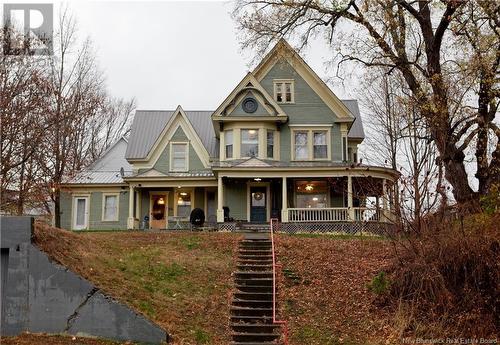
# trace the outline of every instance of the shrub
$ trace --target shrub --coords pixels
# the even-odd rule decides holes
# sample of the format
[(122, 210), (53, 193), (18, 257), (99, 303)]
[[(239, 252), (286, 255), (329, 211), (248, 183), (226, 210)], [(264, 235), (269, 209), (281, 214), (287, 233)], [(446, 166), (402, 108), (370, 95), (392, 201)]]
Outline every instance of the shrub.
[(389, 290), (390, 285), (390, 281), (388, 277), (387, 276), (386, 272), (382, 271), (381, 271), (374, 277), (368, 285), (368, 289), (374, 293), (378, 295), (384, 294), (385, 293)]

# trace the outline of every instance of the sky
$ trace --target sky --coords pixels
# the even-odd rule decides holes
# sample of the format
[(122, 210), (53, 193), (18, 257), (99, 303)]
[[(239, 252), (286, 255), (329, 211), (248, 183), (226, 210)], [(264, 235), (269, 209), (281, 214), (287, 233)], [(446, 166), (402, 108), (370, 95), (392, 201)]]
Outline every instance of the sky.
[[(77, 20), (80, 38), (90, 37), (94, 44), (100, 68), (104, 70), (108, 89), (111, 95), (127, 99), (135, 97), (138, 109), (172, 109), (179, 105), (188, 110), (213, 110), (220, 104), (251, 68), (250, 63), (255, 59), (252, 51), (241, 51), (238, 39), (240, 35), (230, 14), (234, 4), (226, 2), (136, 2), (72, 1), (69, 6)], [(325, 62), (331, 58), (332, 54), (323, 42), (316, 42), (301, 54), (320, 77), (326, 80), (334, 74), (333, 70), (327, 71)], [(345, 87), (340, 82), (330, 85), (339, 98), (354, 98), (354, 87)]]

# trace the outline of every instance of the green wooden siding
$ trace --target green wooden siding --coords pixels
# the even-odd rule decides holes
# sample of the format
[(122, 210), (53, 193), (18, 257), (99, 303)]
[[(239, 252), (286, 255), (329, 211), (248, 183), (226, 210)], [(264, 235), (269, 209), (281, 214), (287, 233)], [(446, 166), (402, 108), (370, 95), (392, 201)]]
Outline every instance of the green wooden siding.
[[(289, 120), (288, 124), (332, 124), (331, 135), (332, 161), (342, 161), (342, 152), (340, 126), (333, 122), (338, 119), (334, 112), (330, 109), (316, 93), (294, 69), (289, 63), (284, 60), (279, 60), (271, 69), (266, 76), (262, 79), (261, 84), (270, 95), (274, 94), (274, 89), (273, 79), (294, 79), (294, 104), (280, 104), (281, 107), (288, 116)], [(291, 157), (291, 131), (289, 126), (286, 125), (281, 128), (280, 135), (280, 145), (281, 155), (280, 157), (282, 161), (290, 161)]]
[[(169, 142), (155, 164), (154, 169), (163, 173), (168, 174), (170, 171), (169, 163), (170, 165), (170, 142)], [(201, 160), (194, 149), (191, 143), (189, 143), (189, 171), (197, 171), (204, 170), (205, 168)], [(189, 140), (184, 132), (181, 127), (178, 127), (171, 140), (173, 142), (179, 141), (184, 142), (190, 141)]]
[[(275, 115), (273, 114), (269, 114), (269, 113), (266, 109), (258, 100), (253, 94), (252, 92), (248, 92), (241, 100), (238, 104), (233, 110), (233, 111), (228, 114), (228, 116), (266, 116)], [(256, 111), (253, 113), (248, 113), (243, 110), (242, 104), (243, 102), (247, 97), (253, 97), (256, 101), (258, 106)]]
[(236, 220), (247, 220), (247, 186), (246, 181), (242, 181), (234, 180), (236, 181), (231, 181), (231, 183), (224, 186), (224, 206), (229, 207), (230, 211), (230, 216)]
[[(102, 203), (103, 193), (118, 193), (116, 190), (112, 191), (107, 190), (89, 192), (82, 189), (80, 194), (88, 194), (90, 195), (89, 199), (88, 230), (123, 230), (127, 228), (129, 198), (128, 191), (119, 191), (119, 207), (118, 221), (102, 221)], [(71, 231), (73, 222), (72, 216), (73, 200), (73, 195), (80, 195), (77, 193), (72, 194), (68, 192), (63, 192), (61, 195), (61, 227), (62, 227)]]

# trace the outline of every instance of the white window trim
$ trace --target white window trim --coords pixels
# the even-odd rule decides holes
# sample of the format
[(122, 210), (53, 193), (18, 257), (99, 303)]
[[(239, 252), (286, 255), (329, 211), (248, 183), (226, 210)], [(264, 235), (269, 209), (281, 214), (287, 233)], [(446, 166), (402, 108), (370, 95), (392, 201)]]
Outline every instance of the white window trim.
[[(170, 148), (169, 157), (170, 155), (169, 164), (169, 171), (174, 172), (188, 172), (189, 170), (189, 142), (170, 142)], [(185, 158), (186, 162), (185, 169), (174, 169), (173, 166), (173, 145), (186, 145), (186, 151)]]
[[(294, 80), (295, 79), (274, 79), (273, 82), (273, 91), (274, 99), (277, 103), (282, 104), (294, 104), (295, 102)], [(276, 85), (278, 84), (282, 84), (284, 83), (291, 83), (291, 101), (287, 102), (286, 99), (286, 94), (284, 86), (284, 84), (282, 88), (282, 101), (279, 102), (277, 99), (277, 94)]]
[[(224, 137), (223, 145), (223, 157), (226, 159), (234, 159), (235, 157), (235, 132), (233, 129), (229, 129), (224, 131), (223, 130), (222, 137)], [(226, 141), (226, 133), (227, 133), (230, 132), (232, 133), (232, 144), (231, 144), (233, 149), (232, 152), (232, 157), (227, 157), (226, 152), (226, 146), (228, 145)]]
[[(291, 161), (331, 161), (331, 126), (314, 126), (316, 125), (308, 126), (302, 126), (292, 125), (291, 128)], [(314, 158), (313, 132), (317, 131), (327, 131), (327, 158)], [(295, 154), (295, 132), (307, 132), (307, 136), (308, 156), (306, 159), (296, 159)]]
[[(119, 213), (120, 193), (103, 193), (102, 196), (102, 214), (101, 221), (106, 222), (115, 222), (119, 221)], [(116, 211), (116, 215), (115, 219), (111, 220), (106, 220), (105, 217), (105, 201), (107, 196), (116, 196), (117, 200), (116, 206), (117, 210)]]
[[(71, 220), (71, 226), (72, 230), (85, 230), (89, 229), (90, 211), (90, 205), (91, 193), (76, 193), (72, 195)], [(76, 212), (75, 214), (76, 206), (76, 199), (78, 199), (79, 198), (85, 198), (86, 200), (86, 215), (85, 213), (86, 221), (86, 227), (79, 229), (76, 228)]]

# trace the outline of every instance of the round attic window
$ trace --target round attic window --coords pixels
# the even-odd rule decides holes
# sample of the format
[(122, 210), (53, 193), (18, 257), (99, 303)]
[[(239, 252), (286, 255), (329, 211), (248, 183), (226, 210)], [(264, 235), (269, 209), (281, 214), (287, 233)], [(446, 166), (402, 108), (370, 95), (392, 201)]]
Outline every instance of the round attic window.
[(243, 110), (247, 113), (254, 113), (257, 109), (258, 106), (256, 101), (254, 98), (248, 97), (249, 98), (245, 98), (242, 104)]

